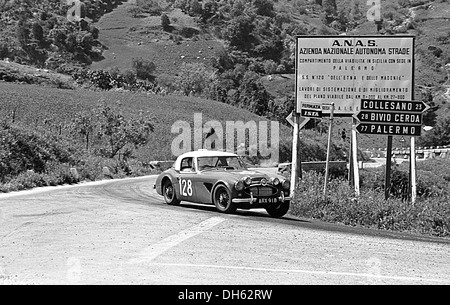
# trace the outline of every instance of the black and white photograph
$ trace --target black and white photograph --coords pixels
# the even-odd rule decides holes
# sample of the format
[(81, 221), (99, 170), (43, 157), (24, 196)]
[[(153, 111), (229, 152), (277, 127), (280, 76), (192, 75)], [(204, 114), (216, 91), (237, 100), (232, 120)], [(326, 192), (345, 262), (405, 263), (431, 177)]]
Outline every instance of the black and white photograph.
[(0, 0), (0, 285), (13, 286), (148, 286), (148, 294), (170, 303), (245, 303), (280, 304), (283, 300), (311, 293), (304, 286), (450, 286), (450, 0)]

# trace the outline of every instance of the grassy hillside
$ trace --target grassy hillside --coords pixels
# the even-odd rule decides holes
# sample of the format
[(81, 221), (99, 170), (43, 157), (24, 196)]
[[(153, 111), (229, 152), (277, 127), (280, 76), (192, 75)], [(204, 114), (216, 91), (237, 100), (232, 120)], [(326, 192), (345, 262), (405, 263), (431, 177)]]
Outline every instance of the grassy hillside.
[[(60, 131), (64, 136), (70, 133), (69, 125), (75, 114), (94, 109), (100, 100), (117, 105), (127, 117), (137, 117), (140, 111), (149, 114), (155, 126), (154, 132), (150, 134), (151, 140), (147, 146), (138, 150), (136, 155), (139, 159), (147, 161), (156, 160), (170, 160), (174, 158), (171, 152), (171, 144), (178, 133), (171, 134), (171, 127), (177, 121), (182, 120), (187, 122), (193, 126), (194, 113), (202, 113), (204, 124), (212, 119), (223, 123), (224, 129), (226, 121), (260, 122), (265, 119), (243, 110), (222, 103), (204, 100), (196, 98), (169, 96), (161, 96), (136, 93), (110, 91), (106, 92), (98, 92), (80, 89), (74, 90), (65, 90), (33, 85), (25, 85), (0, 82), (0, 89), (2, 93), (0, 100), (0, 121), (12, 121), (13, 112), (15, 121), (35, 130), (51, 130), (57, 135)], [(281, 141), (287, 142), (291, 135), (290, 129), (282, 126), (280, 133)]]
[[(159, 76), (164, 75), (176, 75), (179, 68), (183, 63), (202, 63), (209, 66), (211, 59), (218, 51), (223, 50), (223, 43), (209, 35), (200, 35), (193, 38), (186, 38), (180, 39), (180, 36), (163, 31), (161, 27), (161, 17), (143, 13), (139, 18), (133, 18), (128, 11), (130, 7), (136, 6), (131, 1), (127, 1), (112, 12), (105, 15), (96, 24), (100, 31), (99, 40), (107, 48), (103, 53), (104, 60), (92, 63), (91, 68), (106, 70), (116, 67), (122, 71), (131, 70), (132, 58), (141, 57), (153, 61), (157, 67), (155, 74)], [(173, 27), (186, 28), (197, 28), (193, 18), (183, 13), (178, 8), (167, 12)]]

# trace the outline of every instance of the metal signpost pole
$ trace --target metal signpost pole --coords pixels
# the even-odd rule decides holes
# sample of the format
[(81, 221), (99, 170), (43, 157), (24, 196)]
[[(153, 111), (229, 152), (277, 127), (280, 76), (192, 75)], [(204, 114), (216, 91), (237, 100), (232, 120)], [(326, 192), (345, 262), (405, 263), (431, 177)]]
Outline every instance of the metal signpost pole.
[(355, 127), (357, 121), (353, 118), (352, 138), (352, 161), (351, 159), (353, 170), (353, 180), (355, 192), (355, 196), (358, 197), (360, 196), (360, 192), (359, 169), (358, 162), (357, 158), (358, 158), (357, 137), (357, 131)]
[(330, 154), (331, 144), (333, 125), (335, 104), (331, 102), (331, 107), (330, 122), (328, 138), (327, 153), (326, 161), (325, 178), (323, 193), (324, 199), (326, 196), (328, 182), (329, 170)]
[(388, 136), (387, 145), (386, 161), (385, 178), (385, 200), (388, 200), (390, 196), (390, 192), (391, 186), (390, 188), (391, 180), (391, 176), (392, 156), (392, 152), (393, 136)]
[(297, 106), (295, 105), (294, 113), (293, 115), (294, 119), (293, 138), (292, 155), (291, 172), (291, 187), (290, 191), (291, 197), (295, 197), (295, 188), (297, 183), (297, 179), (301, 179), (301, 161), (299, 158), (300, 153), (299, 140), (299, 136), (300, 126), (299, 128), (300, 121), (300, 117), (297, 111)]
[(416, 177), (416, 164), (415, 143), (415, 137), (411, 137), (410, 164), (410, 168), (411, 188), (411, 204), (415, 204), (417, 194)]

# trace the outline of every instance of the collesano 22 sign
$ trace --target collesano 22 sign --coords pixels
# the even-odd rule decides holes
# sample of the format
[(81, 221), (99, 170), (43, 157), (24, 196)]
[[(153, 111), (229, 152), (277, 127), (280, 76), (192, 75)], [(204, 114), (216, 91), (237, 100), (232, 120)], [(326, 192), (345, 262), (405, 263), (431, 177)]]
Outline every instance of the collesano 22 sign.
[[(413, 97), (414, 65), (414, 37), (410, 36), (297, 36), (296, 63), (296, 86), (297, 108), (300, 113), (302, 103), (314, 102), (328, 104), (335, 103), (335, 115), (351, 116), (361, 110), (361, 99), (399, 100), (410, 101)], [(330, 111), (325, 107), (322, 112), (325, 114)]]

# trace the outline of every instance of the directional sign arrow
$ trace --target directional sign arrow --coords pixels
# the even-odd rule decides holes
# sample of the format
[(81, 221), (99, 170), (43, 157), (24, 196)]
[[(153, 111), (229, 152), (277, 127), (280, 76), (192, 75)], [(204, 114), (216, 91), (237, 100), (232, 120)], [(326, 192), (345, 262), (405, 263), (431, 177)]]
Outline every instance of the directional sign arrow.
[(368, 123), (361, 123), (356, 126), (356, 130), (361, 134), (383, 135), (400, 136), (421, 136), (421, 126), (413, 126), (393, 124)]
[(286, 118), (286, 119), (293, 128), (295, 125), (294, 121), (293, 120), (293, 112), (291, 112)]
[[(306, 118), (300, 117), (299, 120), (299, 129), (302, 129), (310, 120), (310, 118)], [(290, 124), (293, 127), (295, 127), (294, 118), (294, 112), (291, 112), (286, 118), (286, 119)]]
[(411, 101), (389, 100), (383, 100), (365, 99), (361, 99), (361, 111), (367, 110), (370, 111), (382, 111), (391, 112), (414, 113), (422, 113), (430, 109), (430, 106), (421, 101)]
[(354, 117), (363, 123), (386, 123), (401, 124), (405, 124), (413, 126), (421, 126), (423, 123), (423, 117), (422, 113), (406, 113), (394, 112), (386, 113), (388, 112), (368, 111), (361, 111), (354, 115)]

